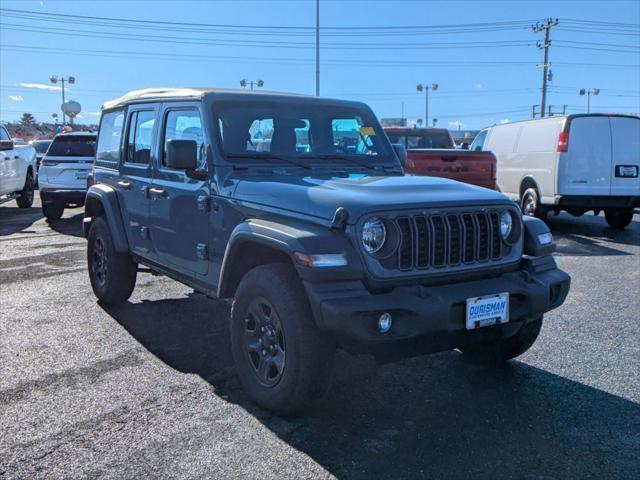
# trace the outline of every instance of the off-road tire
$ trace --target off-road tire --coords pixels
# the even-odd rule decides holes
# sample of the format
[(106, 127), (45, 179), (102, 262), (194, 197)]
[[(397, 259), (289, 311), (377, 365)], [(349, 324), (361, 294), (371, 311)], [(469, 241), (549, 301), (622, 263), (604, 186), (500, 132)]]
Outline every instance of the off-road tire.
[(523, 354), (532, 346), (538, 337), (542, 324), (542, 317), (537, 319), (526, 324), (519, 330), (517, 334), (511, 337), (487, 343), (482, 343), (469, 346), (459, 349), (463, 352), (465, 361), (478, 365), (498, 365)]
[(611, 227), (619, 229), (623, 229), (627, 227), (631, 222), (633, 218), (634, 212), (633, 208), (618, 208), (614, 209), (605, 209), (605, 217), (607, 222)]
[(64, 210), (64, 205), (60, 203), (54, 202), (51, 202), (42, 204), (42, 209), (44, 217), (49, 221), (54, 221), (58, 220), (62, 217)]
[(35, 184), (32, 170), (29, 169), (25, 180), (25, 184), (23, 188), (20, 193), (20, 196), (15, 200), (19, 208), (29, 208), (33, 205)]
[(545, 220), (548, 212), (540, 203), (538, 192), (535, 188), (527, 188), (523, 193), (520, 202), (520, 206), (523, 214)]
[(137, 274), (137, 264), (133, 261), (128, 253), (116, 252), (110, 230), (104, 218), (98, 217), (93, 221), (88, 235), (87, 256), (88, 271), (93, 292), (100, 302), (106, 305), (114, 305), (125, 302), (131, 295), (135, 286)]
[[(329, 382), (335, 350), (335, 343), (317, 328), (300, 280), (292, 266), (287, 264), (278, 263), (259, 266), (249, 271), (242, 279), (236, 293), (231, 312), (231, 343), (234, 360), (238, 376), (246, 392), (255, 403), (279, 415), (294, 415), (308, 407), (326, 391)], [(252, 317), (249, 311), (251, 306), (265, 299), (273, 308), (281, 328), (286, 346), (282, 372), (276, 384), (267, 386), (260, 380), (258, 370), (252, 360), (246, 337)]]

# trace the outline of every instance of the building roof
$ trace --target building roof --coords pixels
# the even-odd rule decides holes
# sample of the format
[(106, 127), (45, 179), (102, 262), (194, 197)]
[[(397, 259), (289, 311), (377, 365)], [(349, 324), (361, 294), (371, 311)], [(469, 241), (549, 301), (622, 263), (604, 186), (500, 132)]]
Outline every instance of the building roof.
[(131, 91), (120, 97), (106, 102), (102, 106), (102, 110), (108, 110), (114, 108), (121, 107), (131, 103), (173, 100), (179, 100), (200, 99), (207, 95), (225, 96), (234, 97), (245, 95), (255, 98), (256, 96), (267, 97), (307, 99), (311, 101), (329, 101), (345, 103), (360, 103), (358, 102), (349, 102), (345, 100), (337, 100), (301, 94), (269, 91), (255, 91), (232, 89), (208, 88), (150, 88)]

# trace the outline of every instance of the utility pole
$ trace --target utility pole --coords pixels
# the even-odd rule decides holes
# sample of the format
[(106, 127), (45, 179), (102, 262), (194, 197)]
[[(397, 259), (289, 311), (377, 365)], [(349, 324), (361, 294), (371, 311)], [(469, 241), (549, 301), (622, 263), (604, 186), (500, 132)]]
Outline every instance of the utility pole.
[(543, 71), (542, 86), (541, 117), (545, 116), (546, 99), (548, 75), (549, 75), (548, 69), (549, 65), (548, 60), (548, 51), (550, 44), (549, 34), (551, 29), (552, 28), (558, 25), (558, 19), (554, 19), (548, 18), (544, 24), (537, 23), (531, 27), (534, 32), (539, 32), (544, 31), (544, 43), (537, 42), (537, 48), (543, 50), (544, 50), (544, 56)]
[(540, 106), (538, 105), (532, 105), (532, 118), (535, 119), (536, 117), (536, 108)]
[(320, 97), (320, 0), (316, 0), (316, 67), (315, 90), (315, 95)]

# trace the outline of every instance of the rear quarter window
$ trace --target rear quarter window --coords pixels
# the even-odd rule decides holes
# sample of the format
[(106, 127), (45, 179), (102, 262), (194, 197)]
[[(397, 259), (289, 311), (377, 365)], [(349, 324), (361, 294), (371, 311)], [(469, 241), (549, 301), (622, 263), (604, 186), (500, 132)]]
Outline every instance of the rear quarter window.
[(119, 110), (103, 114), (100, 126), (97, 143), (96, 154), (96, 164), (106, 166), (112, 168), (118, 164), (124, 125), (124, 111)]

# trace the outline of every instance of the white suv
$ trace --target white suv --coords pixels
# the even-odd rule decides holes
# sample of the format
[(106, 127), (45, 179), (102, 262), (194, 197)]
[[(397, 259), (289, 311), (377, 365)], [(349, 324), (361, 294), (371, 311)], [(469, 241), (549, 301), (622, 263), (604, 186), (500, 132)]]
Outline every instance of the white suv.
[(95, 157), (96, 134), (84, 132), (74, 132), (57, 135), (42, 160), (39, 172), (39, 186), (43, 212), (44, 216), (49, 220), (58, 220), (62, 215), (65, 207), (80, 207), (84, 205), (87, 188), (86, 184), (88, 175), (92, 169)]

